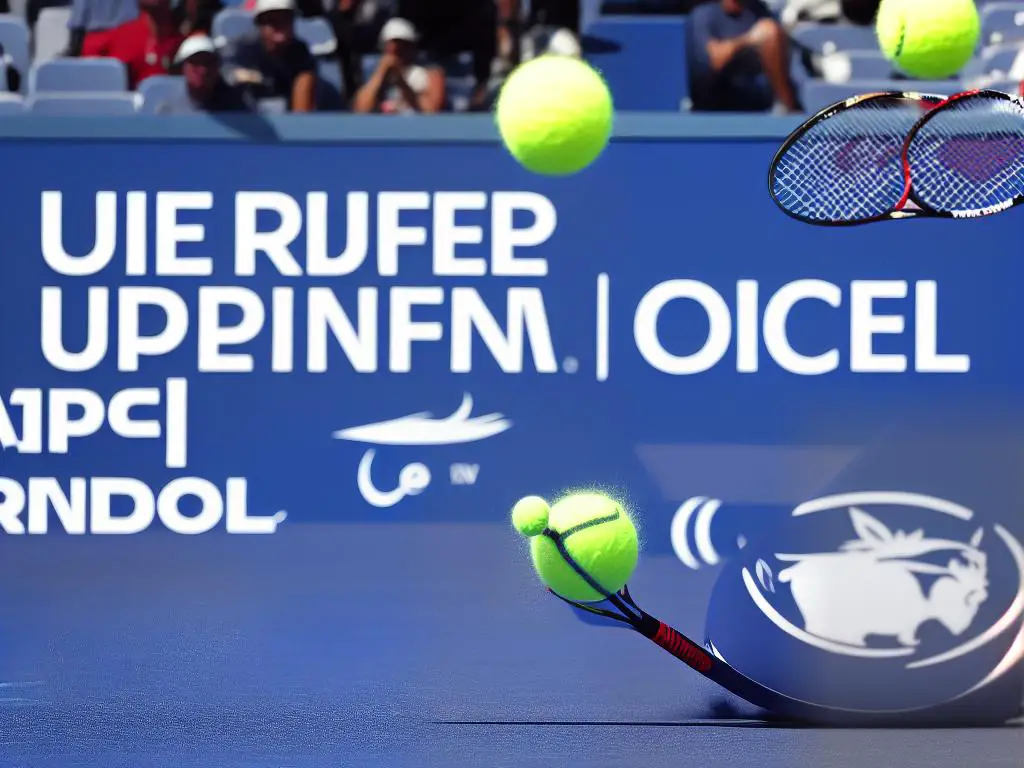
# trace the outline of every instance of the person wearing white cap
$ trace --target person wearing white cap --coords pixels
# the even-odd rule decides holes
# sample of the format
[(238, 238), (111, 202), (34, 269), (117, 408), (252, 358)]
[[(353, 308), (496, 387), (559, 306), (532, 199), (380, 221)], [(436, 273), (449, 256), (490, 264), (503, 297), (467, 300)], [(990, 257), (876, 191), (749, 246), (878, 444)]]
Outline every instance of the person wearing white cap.
[(419, 47), (435, 61), (446, 62), (465, 52), (471, 53), (474, 85), (469, 101), (469, 108), (477, 112), (487, 109), (490, 97), (489, 87), (492, 71), (498, 52), (498, 27), (499, 23), (498, 4), (495, 0), (397, 0), (398, 6), (396, 15), (411, 21), (419, 32)]
[(222, 76), (220, 55), (212, 39), (206, 35), (201, 34), (187, 37), (176, 54), (175, 65), (180, 68), (186, 87), (185, 92), (180, 98), (166, 102), (158, 106), (157, 113), (184, 113), (200, 111), (211, 112), (240, 112), (249, 111), (249, 107), (240, 92), (227, 83)]
[(255, 98), (280, 98), (286, 100), (291, 112), (309, 112), (315, 110), (316, 64), (307, 44), (295, 36), (294, 28), (295, 14), (295, 0), (257, 0), (254, 10), (254, 19), (258, 32), (257, 36), (240, 40), (230, 57), (235, 83), (247, 87)]
[(417, 44), (418, 36), (415, 28), (408, 20), (401, 18), (392, 18), (383, 27), (380, 38), (383, 53), (374, 72), (357, 92), (353, 101), (353, 111), (360, 113), (379, 112), (391, 114), (440, 112), (444, 106), (446, 95), (444, 71), (437, 67), (425, 66), (417, 62)]

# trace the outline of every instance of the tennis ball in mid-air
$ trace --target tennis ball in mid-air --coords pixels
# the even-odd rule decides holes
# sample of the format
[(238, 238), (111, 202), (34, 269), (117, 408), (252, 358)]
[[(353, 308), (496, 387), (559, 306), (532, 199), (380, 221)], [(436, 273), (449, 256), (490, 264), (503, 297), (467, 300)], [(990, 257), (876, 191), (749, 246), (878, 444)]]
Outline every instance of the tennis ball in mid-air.
[(876, 31), (881, 49), (889, 60), (909, 76), (925, 79), (943, 79), (957, 74), (972, 57), (977, 45), (980, 33), (980, 19), (974, 0), (882, 0), (876, 18)]
[(544, 175), (561, 176), (575, 173), (589, 166), (604, 150), (611, 137), (614, 112), (612, 96), (602, 76), (582, 59), (546, 53), (521, 65), (508, 76), (499, 94), (495, 110), (495, 117), (502, 140), (513, 157), (528, 170)]
[[(531, 554), (536, 571), (545, 585), (564, 598), (580, 602), (597, 602), (607, 597), (580, 576), (567, 559), (566, 554), (608, 594), (617, 592), (627, 583), (637, 564), (639, 551), (638, 535), (634, 524), (619, 502), (601, 493), (577, 493), (562, 498), (548, 509), (546, 504), (538, 504), (535, 497), (528, 497), (517, 504), (513, 514), (516, 527), (530, 538)], [(546, 519), (537, 529), (542, 516)], [(564, 549), (565, 556), (559, 547), (559, 541)]]
[(517, 502), (512, 511), (512, 522), (517, 531), (523, 535), (529, 537), (538, 536), (547, 526), (550, 510), (547, 503), (543, 498), (536, 496), (528, 496)]

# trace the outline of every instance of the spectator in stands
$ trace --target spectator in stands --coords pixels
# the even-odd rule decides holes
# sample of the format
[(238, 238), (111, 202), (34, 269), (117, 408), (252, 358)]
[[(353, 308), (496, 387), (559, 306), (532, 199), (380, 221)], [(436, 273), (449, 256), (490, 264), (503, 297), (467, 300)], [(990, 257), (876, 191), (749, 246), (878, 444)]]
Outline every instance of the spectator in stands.
[(153, 75), (168, 73), (183, 38), (174, 20), (169, 0), (139, 0), (139, 14), (135, 19), (103, 33), (91, 33), (87, 35), (82, 48), (82, 55), (88, 57), (110, 57), (120, 59), (127, 66), (130, 89), (135, 89), (142, 80)]
[(186, 39), (179, 48), (175, 62), (180, 67), (186, 88), (181, 98), (167, 101), (158, 105), (157, 112), (161, 114), (176, 114), (200, 112), (250, 112), (250, 107), (241, 92), (226, 82), (222, 75), (220, 55), (212, 39), (205, 35), (195, 35)]
[(353, 111), (360, 113), (380, 112), (389, 114), (422, 113), (435, 113), (441, 111), (445, 103), (446, 91), (444, 72), (440, 68), (417, 63), (417, 35), (415, 27), (406, 19), (392, 18), (384, 26), (381, 33), (382, 55), (375, 71), (357, 93), (353, 102)]
[(698, 111), (755, 111), (798, 112), (800, 108), (789, 72), (790, 59), (787, 39), (783, 30), (760, 0), (717, 0), (696, 7), (691, 13), (687, 27), (689, 36), (687, 50), (693, 108)]
[[(578, 47), (580, 27), (580, 0), (532, 0), (529, 4), (529, 14), (523, 23), (521, 7), (521, 0), (498, 0), (500, 16), (499, 35), (499, 54), (505, 64), (515, 66), (524, 54), (521, 46), (528, 47), (536, 56), (540, 48), (546, 48), (549, 40), (556, 40), (556, 49), (567, 45)], [(567, 42), (574, 37), (576, 43)]]
[(843, 16), (849, 21), (854, 24), (865, 26), (872, 25), (877, 14), (880, 3), (880, 0), (842, 0), (841, 5)]
[(4, 51), (2, 44), (0, 44), (0, 63), (4, 63), (5, 81), (0, 81), (0, 92), (19, 92), (23, 75), (15, 65), (12, 57)]
[(877, 13), (880, 0), (787, 0), (779, 18), (785, 27), (791, 27), (802, 20), (821, 23), (846, 22), (864, 26), (872, 24)]
[[(68, 54), (72, 56), (80, 56), (88, 40), (91, 48), (96, 48), (110, 31), (137, 18), (139, 14), (139, 0), (72, 0), (71, 16), (68, 23), (70, 34)], [(27, 15), (37, 17), (42, 8), (49, 7), (52, 1), (38, 1), (37, 9), (27, 9)], [(53, 5), (62, 5), (64, 2), (52, 2)]]
[(196, 34), (211, 34), (213, 20), (217, 13), (225, 7), (221, 0), (179, 0), (174, 6), (174, 12), (175, 20), (182, 34), (187, 37)]
[(420, 34), (420, 46), (434, 61), (442, 61), (463, 52), (472, 53), (474, 86), (470, 99), (470, 109), (483, 110), (487, 108), (488, 86), (497, 52), (498, 9), (495, 0), (398, 0), (398, 16), (411, 21)]
[(337, 44), (337, 53), (345, 94), (351, 101), (362, 82), (362, 69), (361, 62), (356, 50), (356, 16), (361, 0), (334, 0), (335, 6), (328, 14), (328, 19), (332, 26)]
[(294, 25), (296, 15), (294, 0), (256, 0), (255, 19), (258, 34), (240, 40), (229, 57), (233, 67), (234, 84), (243, 87), (254, 99), (277, 98), (287, 101), (289, 112), (315, 112), (316, 74), (316, 63), (306, 43), (295, 36)]
[[(362, 66), (357, 54), (355, 41), (356, 13), (363, 0), (296, 0), (296, 9), (297, 15), (304, 18), (325, 17), (331, 26), (334, 33), (336, 44), (336, 56), (339, 63), (341, 78), (346, 96), (352, 98), (362, 81)], [(258, 0), (245, 0), (243, 7), (254, 12)]]

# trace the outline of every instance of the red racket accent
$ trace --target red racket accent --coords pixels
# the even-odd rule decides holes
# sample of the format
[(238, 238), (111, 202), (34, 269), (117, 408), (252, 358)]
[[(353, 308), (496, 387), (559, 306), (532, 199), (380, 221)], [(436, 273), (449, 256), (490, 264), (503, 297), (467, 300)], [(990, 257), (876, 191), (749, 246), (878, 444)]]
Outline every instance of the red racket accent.
[(663, 623), (659, 623), (658, 630), (651, 639), (662, 648), (694, 669), (702, 673), (706, 673), (712, 669), (713, 662), (709, 654), (697, 646), (671, 627)]

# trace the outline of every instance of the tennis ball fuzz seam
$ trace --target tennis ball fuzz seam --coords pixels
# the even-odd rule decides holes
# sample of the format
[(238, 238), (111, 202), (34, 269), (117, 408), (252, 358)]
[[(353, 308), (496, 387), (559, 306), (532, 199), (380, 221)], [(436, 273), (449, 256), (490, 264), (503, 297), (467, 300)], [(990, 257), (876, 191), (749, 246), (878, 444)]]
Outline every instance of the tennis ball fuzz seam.
[(546, 527), (540, 534), (554, 541), (561, 557), (588, 585), (596, 591), (608, 595), (618, 591), (618, 589), (607, 589), (592, 575), (579, 565), (565, 547), (565, 541), (575, 534), (590, 528), (619, 520), (622, 515), (621, 511), (617, 510), (612, 514), (580, 523), (563, 532), (555, 531)]

